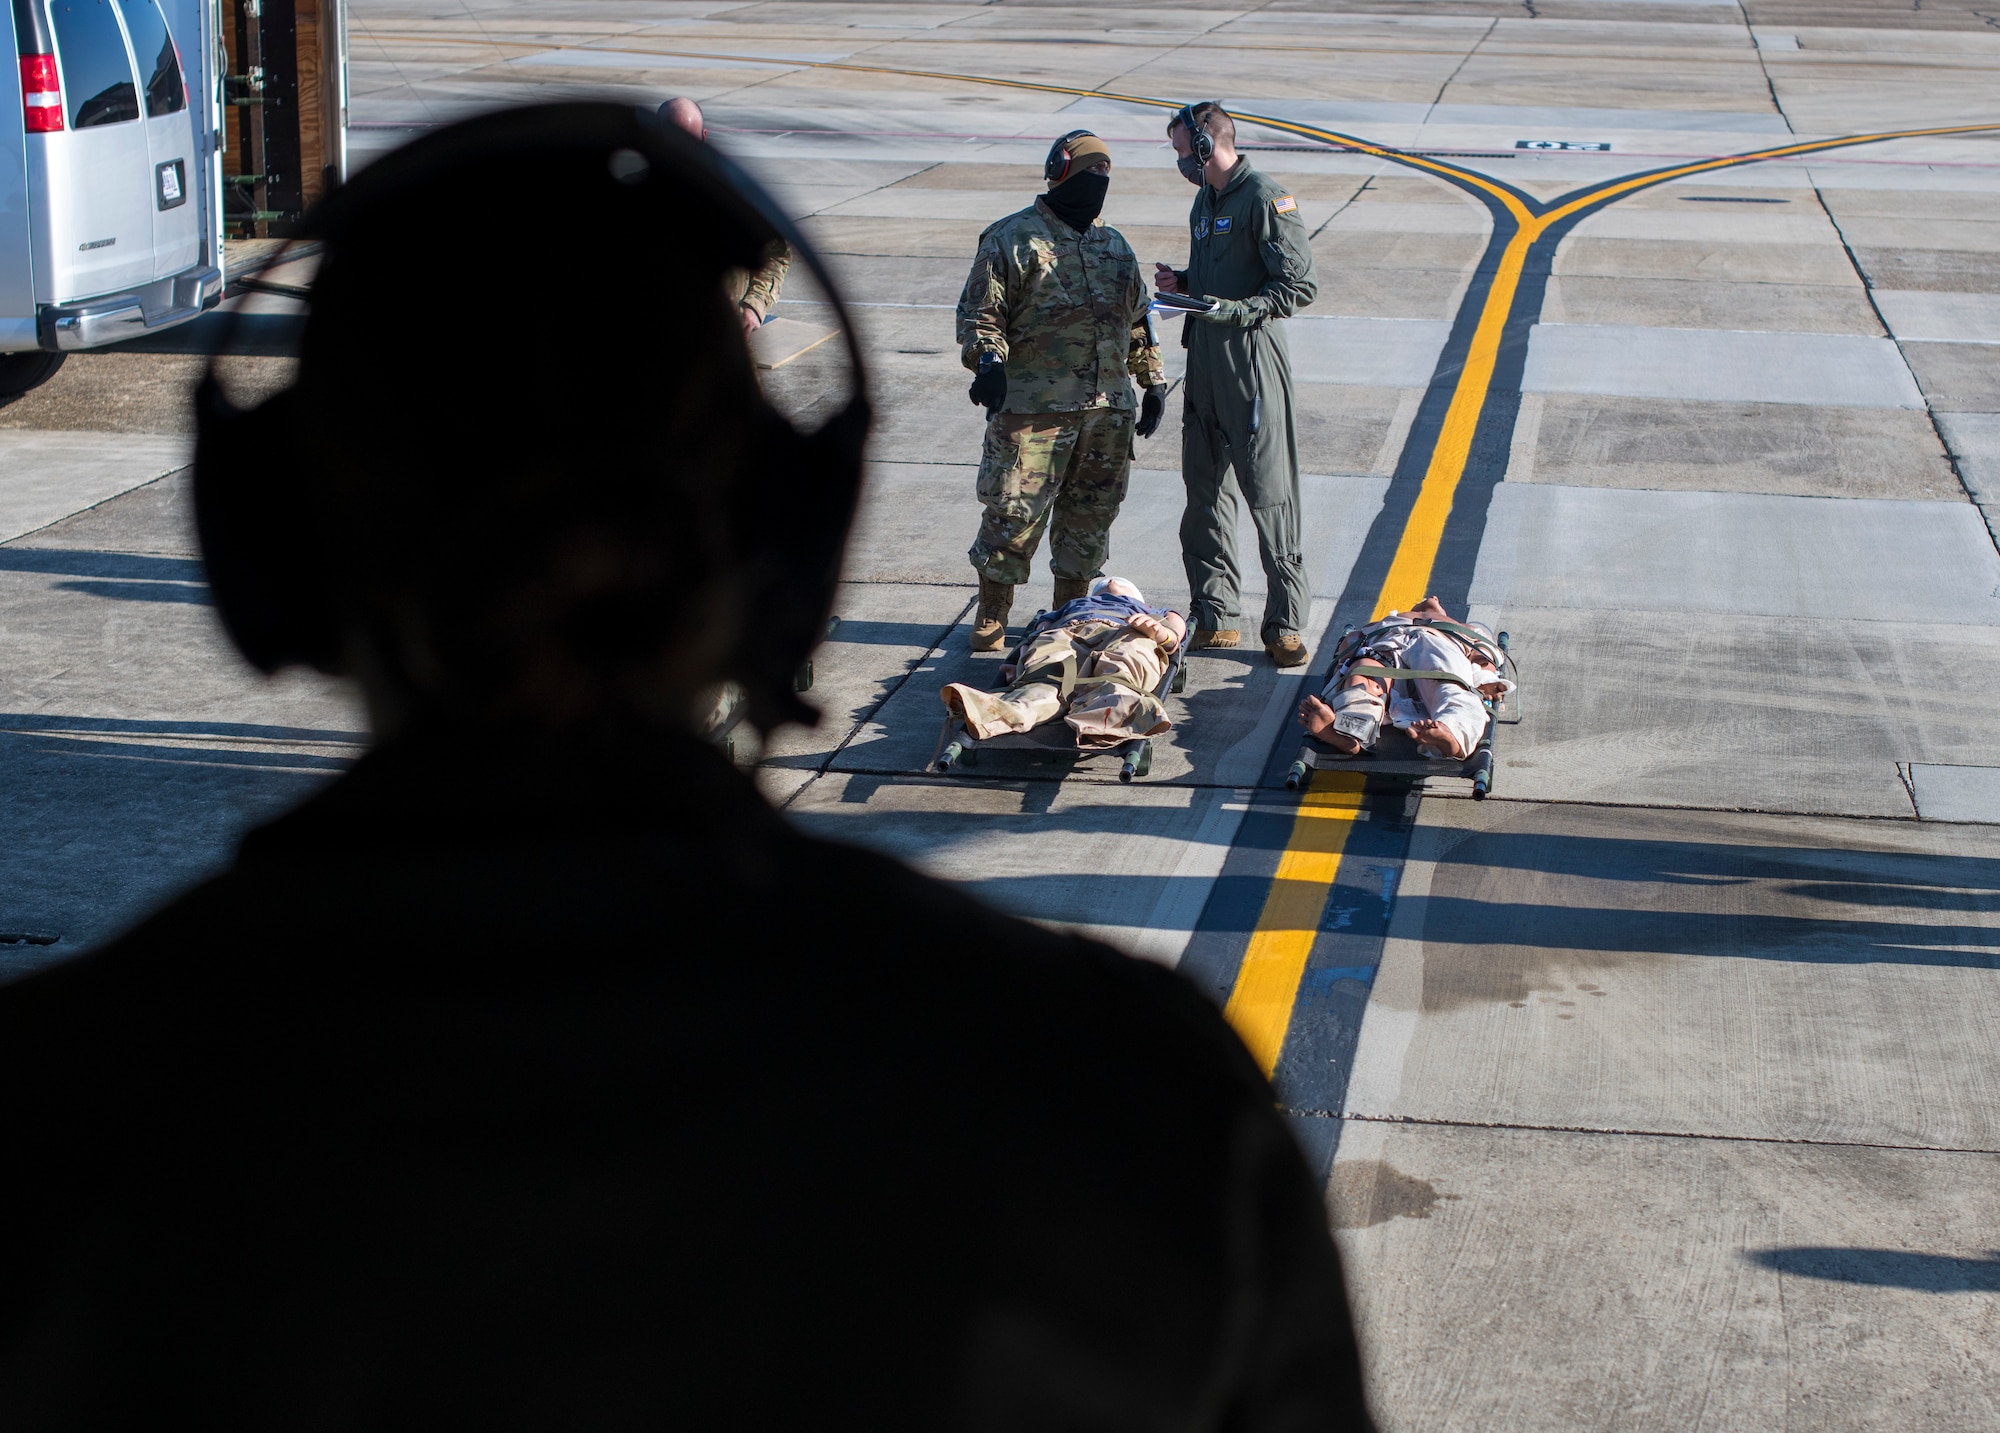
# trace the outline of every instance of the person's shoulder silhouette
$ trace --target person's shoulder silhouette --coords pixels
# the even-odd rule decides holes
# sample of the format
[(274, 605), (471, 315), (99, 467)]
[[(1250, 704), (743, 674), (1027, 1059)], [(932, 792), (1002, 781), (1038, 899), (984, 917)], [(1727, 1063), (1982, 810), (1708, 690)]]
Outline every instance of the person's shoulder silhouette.
[[(494, 115), (435, 132), (359, 175), (310, 221), (326, 245), (293, 388), (241, 413), (212, 380), (200, 394), (197, 513), (218, 611), (252, 662), (349, 673), (367, 693), (377, 745), (316, 799), (246, 839), (235, 865), (108, 946), (0, 991), (0, 1136), (11, 1154), (0, 1270), (0, 1424), (12, 1428), (853, 1427), (915, 1429), (1365, 1428), (1356, 1351), (1322, 1201), (1253, 1064), (1210, 1004), (1173, 974), (1003, 915), (881, 856), (804, 837), (689, 728), (703, 691), (735, 681), (764, 728), (800, 714), (790, 678), (823, 627), (859, 482), (865, 401), (802, 433), (765, 404), (719, 278), (784, 238), (810, 269), (820, 262), (742, 174), (652, 116), (611, 105), (559, 105)], [(452, 260), (454, 329), (402, 343), (409, 234), (447, 212), (476, 240)], [(547, 265), (582, 240), (592, 248), (590, 292), (559, 293)]]

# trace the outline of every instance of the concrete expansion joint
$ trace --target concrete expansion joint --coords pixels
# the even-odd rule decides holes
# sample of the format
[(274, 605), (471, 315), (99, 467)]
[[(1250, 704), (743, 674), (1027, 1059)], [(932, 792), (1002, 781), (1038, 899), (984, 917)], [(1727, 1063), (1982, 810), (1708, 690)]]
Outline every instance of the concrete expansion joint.
[(1631, 1127), (1547, 1124), (1525, 1122), (1462, 1120), (1287, 1108), (1286, 1113), (1301, 1118), (1334, 1120), (1347, 1123), (1574, 1134), (1578, 1135), (1669, 1139), (1767, 1146), (1795, 1146), (1842, 1149), (1873, 1149), (1987, 1157), (2000, 1156), (2000, 1148), (1960, 1147), (1918, 1143), (1746, 1135), (1698, 1131)]
[[(1529, 798), (1504, 796), (1496, 790), (1483, 799), (1488, 805), (1507, 804), (1538, 807), (1582, 808), (1687, 812), (1699, 814), (1738, 814), (1873, 822), (1893, 824), (1914, 824), (1918, 819), (1914, 813), (1909, 816), (1820, 810), (1805, 810), (1767, 806), (1736, 806), (1669, 803), (1655, 799), (1640, 801), (1570, 798)], [(1428, 800), (1473, 801), (1468, 791), (1440, 791), (1422, 793)], [(1926, 821), (1931, 825), (1952, 823)], [(1898, 762), (1899, 775), (1903, 764)]]
[[(1967, 481), (1957, 455), (1938, 420), (1936, 408), (1908, 356), (1905, 342), (1896, 332), (1880, 306), (1872, 280), (1856, 254), (1847, 234), (1825, 198), (1820, 185), (1814, 184), (1811, 192), (1833, 230), (1869, 304), (1870, 309), (1883, 332), (1891, 341), (1924, 402), (1924, 411), (1946, 463), (1967, 501), (1978, 506), (1978, 496)], [(1992, 517), (1981, 504), (1980, 511), (1996, 550), (2000, 552), (2000, 532), (1995, 531)]]
[(96, 512), (107, 504), (155, 485), (179, 474), (191, 471), (193, 464), (189, 462), (159, 473), (155, 476), (71, 513), (67, 513), (40, 526), (4, 539), (7, 545), (15, 544), (37, 535), (72, 519)]

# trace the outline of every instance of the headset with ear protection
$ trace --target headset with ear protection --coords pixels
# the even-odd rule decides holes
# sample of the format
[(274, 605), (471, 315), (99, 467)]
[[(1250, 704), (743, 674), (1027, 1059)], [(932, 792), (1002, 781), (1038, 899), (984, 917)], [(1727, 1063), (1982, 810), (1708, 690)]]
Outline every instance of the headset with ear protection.
[[(855, 389), (845, 406), (815, 432), (801, 432), (758, 391), (766, 440), (758, 472), (745, 475), (760, 491), (740, 501), (760, 541), (786, 556), (757, 575), (743, 626), (757, 637), (729, 658), (726, 676), (744, 685), (751, 720), (766, 729), (784, 720), (814, 721), (817, 715), (793, 694), (792, 676), (820, 636), (858, 494), (870, 416), (864, 360), (847, 308), (822, 258), (760, 186), (725, 157), (649, 112), (603, 102), (537, 105), (482, 116), (433, 132), (376, 162), (309, 211), (296, 238), (324, 240), (330, 265), (338, 264), (342, 240), (367, 218), (413, 202), (460, 166), (581, 162), (620, 185), (659, 185), (663, 212), (702, 215), (703, 267), (712, 263), (717, 283), (728, 268), (756, 268), (772, 240), (784, 241), (823, 289), (843, 332)], [(331, 557), (318, 540), (314, 518), (315, 444), (308, 395), (295, 385), (244, 411), (228, 401), (216, 370), (239, 323), (232, 316), (195, 396), (197, 432), (193, 485), (196, 520), (214, 602), (231, 637), (251, 662), (266, 673), (297, 663), (337, 673), (344, 666), (343, 633), (334, 604)]]
[(1182, 107), (1176, 114), (1169, 127), (1185, 127), (1188, 133), (1192, 156), (1205, 167), (1214, 154), (1214, 142), (1204, 123), (1196, 114), (1195, 110), (1215, 102), (1204, 101)]
[(1067, 147), (1076, 139), (1088, 136), (1094, 137), (1094, 132), (1082, 128), (1063, 135), (1054, 142), (1045, 161), (1044, 170), (1045, 180), (1052, 186), (1060, 183), (1068, 177), (1072, 158)]

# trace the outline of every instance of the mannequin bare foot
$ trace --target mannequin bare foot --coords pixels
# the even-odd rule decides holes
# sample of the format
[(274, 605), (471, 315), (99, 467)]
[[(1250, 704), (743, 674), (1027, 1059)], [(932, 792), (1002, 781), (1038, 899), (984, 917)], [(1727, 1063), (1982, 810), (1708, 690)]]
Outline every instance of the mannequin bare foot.
[(1356, 754), (1360, 749), (1360, 743), (1356, 738), (1334, 729), (1335, 714), (1332, 708), (1316, 696), (1308, 696), (1301, 704), (1298, 715), (1301, 725), (1308, 735), (1323, 742), (1344, 754)]
[(1449, 757), (1461, 758), (1466, 754), (1456, 735), (1437, 721), (1427, 720), (1413, 723), (1408, 730), (1415, 742), (1424, 749), (1437, 751)]

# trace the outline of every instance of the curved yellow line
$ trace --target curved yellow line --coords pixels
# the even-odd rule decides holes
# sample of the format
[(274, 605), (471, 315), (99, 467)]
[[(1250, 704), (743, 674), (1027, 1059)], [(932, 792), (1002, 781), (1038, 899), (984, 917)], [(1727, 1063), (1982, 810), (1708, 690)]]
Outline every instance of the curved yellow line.
[(1417, 497), (1373, 609), (1373, 618), (1414, 605), (1425, 597), (1439, 546), (1485, 405), (1502, 335), (1511, 313), (1528, 253), (1549, 229), (1586, 208), (1682, 177), (1750, 163), (1897, 139), (2000, 130), (2000, 123), (1906, 130), (1799, 143), (1685, 165), (1601, 184), (1550, 210), (1525, 217), (1503, 253), (1478, 321), (1470, 348)]

